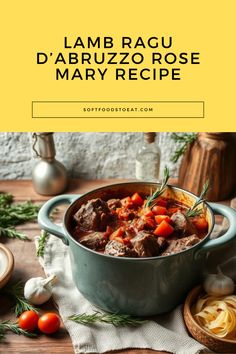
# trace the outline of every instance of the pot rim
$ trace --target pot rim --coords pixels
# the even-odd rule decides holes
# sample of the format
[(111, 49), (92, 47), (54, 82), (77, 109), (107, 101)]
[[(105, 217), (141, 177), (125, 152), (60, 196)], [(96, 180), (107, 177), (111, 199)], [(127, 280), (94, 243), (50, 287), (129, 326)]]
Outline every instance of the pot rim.
[[(144, 181), (133, 181), (129, 182), (123, 182), (106, 185), (92, 190), (83, 194), (74, 200), (65, 211), (63, 219), (63, 227), (66, 233), (67, 237), (77, 245), (86, 251), (90, 253), (90, 252), (99, 256), (120, 261), (136, 261), (140, 262), (143, 261), (163, 259), (163, 260), (168, 258), (177, 256), (197, 249), (207, 242), (213, 229), (215, 224), (214, 215), (213, 211), (208, 202), (203, 201), (203, 205), (206, 206), (210, 213), (211, 221), (211, 225), (206, 236), (202, 240), (196, 244), (187, 249), (180, 252), (164, 256), (144, 257), (137, 258), (135, 257), (117, 257), (110, 255), (105, 254), (88, 248), (77, 241), (70, 233), (66, 226), (66, 219), (68, 218), (68, 214), (70, 210), (78, 200), (86, 196), (95, 192), (115, 186), (120, 186), (134, 184), (142, 184), (144, 185), (149, 184), (158, 185), (162, 184), (158, 182)], [(168, 187), (177, 190), (181, 191), (185, 193), (194, 198), (198, 198), (198, 196), (193, 193), (179, 187), (171, 185), (172, 184), (167, 184)]]

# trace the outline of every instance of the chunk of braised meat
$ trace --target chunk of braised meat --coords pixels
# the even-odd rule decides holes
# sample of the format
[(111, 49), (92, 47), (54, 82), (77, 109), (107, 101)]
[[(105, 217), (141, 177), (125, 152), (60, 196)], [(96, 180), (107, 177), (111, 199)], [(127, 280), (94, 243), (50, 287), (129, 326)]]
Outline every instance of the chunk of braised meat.
[(106, 245), (104, 254), (106, 254), (118, 257), (137, 257), (137, 253), (131, 248), (121, 243), (114, 240), (110, 241), (106, 244)]
[(117, 209), (115, 208), (120, 208), (122, 205), (120, 199), (109, 199), (107, 202), (108, 207), (113, 210)]
[(160, 249), (160, 253), (164, 251), (168, 246), (169, 244), (167, 240), (165, 240), (167, 239), (163, 237), (159, 237), (157, 238), (157, 242), (158, 244)]
[(99, 251), (103, 251), (107, 242), (107, 239), (104, 234), (106, 234), (103, 232), (102, 232), (93, 231), (89, 232), (85, 235), (80, 237), (79, 242), (83, 245), (93, 250)]
[(132, 239), (130, 241), (133, 246), (139, 257), (147, 257), (158, 256), (160, 253), (160, 247), (159, 245), (156, 237), (147, 231), (143, 230), (143, 231), (138, 232), (138, 234)]
[(82, 230), (86, 231), (91, 230), (99, 231), (103, 231), (105, 230), (108, 223), (111, 219), (112, 217), (109, 209), (107, 203), (99, 198), (95, 199), (93, 199), (89, 201), (85, 204), (83, 204), (74, 216), (74, 218), (79, 226), (80, 226)]
[(191, 247), (198, 243), (201, 240), (195, 235), (196, 234), (190, 236), (174, 240), (171, 240), (169, 245), (166, 250), (162, 253), (162, 256), (165, 256), (183, 251), (190, 248)]
[(191, 235), (196, 233), (196, 229), (194, 225), (189, 220), (181, 211), (178, 211), (172, 215), (171, 218), (175, 231), (181, 236)]

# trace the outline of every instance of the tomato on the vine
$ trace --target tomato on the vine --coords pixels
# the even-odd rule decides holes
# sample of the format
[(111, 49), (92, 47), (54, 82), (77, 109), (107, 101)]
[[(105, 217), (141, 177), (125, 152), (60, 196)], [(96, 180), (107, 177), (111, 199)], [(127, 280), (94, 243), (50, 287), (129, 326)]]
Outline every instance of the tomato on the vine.
[(18, 320), (19, 327), (24, 330), (30, 331), (30, 332), (34, 331), (37, 327), (39, 317), (37, 313), (31, 310), (27, 311), (24, 311), (20, 316)]
[(51, 334), (55, 332), (59, 329), (60, 325), (60, 320), (59, 316), (55, 313), (46, 313), (40, 317), (38, 321), (38, 327), (40, 331), (46, 334)]

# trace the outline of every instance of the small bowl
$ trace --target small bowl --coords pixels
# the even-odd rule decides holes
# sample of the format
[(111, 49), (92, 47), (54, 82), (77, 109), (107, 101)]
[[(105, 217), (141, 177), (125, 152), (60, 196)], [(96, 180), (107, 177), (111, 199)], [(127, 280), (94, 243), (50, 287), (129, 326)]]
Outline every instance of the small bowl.
[(1, 244), (0, 245), (0, 289), (6, 285), (6, 284), (9, 280), (12, 274), (14, 266), (14, 258), (12, 252), (5, 246)]
[(191, 334), (196, 340), (215, 352), (222, 353), (236, 353), (236, 340), (228, 339), (223, 339), (216, 336), (210, 333), (201, 327), (195, 320), (191, 312), (192, 305), (196, 302), (199, 295), (204, 294), (204, 290), (201, 286), (197, 286), (190, 291), (185, 301), (184, 308), (184, 320), (188, 330)]

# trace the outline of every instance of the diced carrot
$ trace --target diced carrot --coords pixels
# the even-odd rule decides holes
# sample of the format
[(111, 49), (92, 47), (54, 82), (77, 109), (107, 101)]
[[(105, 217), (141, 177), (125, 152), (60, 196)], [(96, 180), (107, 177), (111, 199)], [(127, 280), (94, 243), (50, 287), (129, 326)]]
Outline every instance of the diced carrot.
[(192, 222), (198, 230), (206, 230), (208, 228), (208, 224), (207, 220), (203, 217), (196, 217), (194, 218), (193, 218)]
[(169, 216), (167, 215), (156, 215), (155, 218), (156, 223), (159, 224), (164, 220), (169, 223), (171, 222), (171, 220)]
[(162, 207), (162, 206), (155, 205), (152, 209), (152, 212), (156, 215), (163, 215), (167, 214), (167, 210), (166, 207)]
[(141, 197), (138, 193), (134, 193), (131, 198), (131, 199), (135, 206), (142, 206), (143, 204), (143, 199)]
[(154, 233), (156, 236), (167, 237), (173, 233), (174, 232), (174, 228), (167, 222), (164, 220), (163, 220), (154, 231)]
[(120, 227), (112, 233), (109, 238), (111, 240), (113, 240), (118, 237), (119, 238), (121, 238), (123, 236), (124, 232), (124, 227)]

